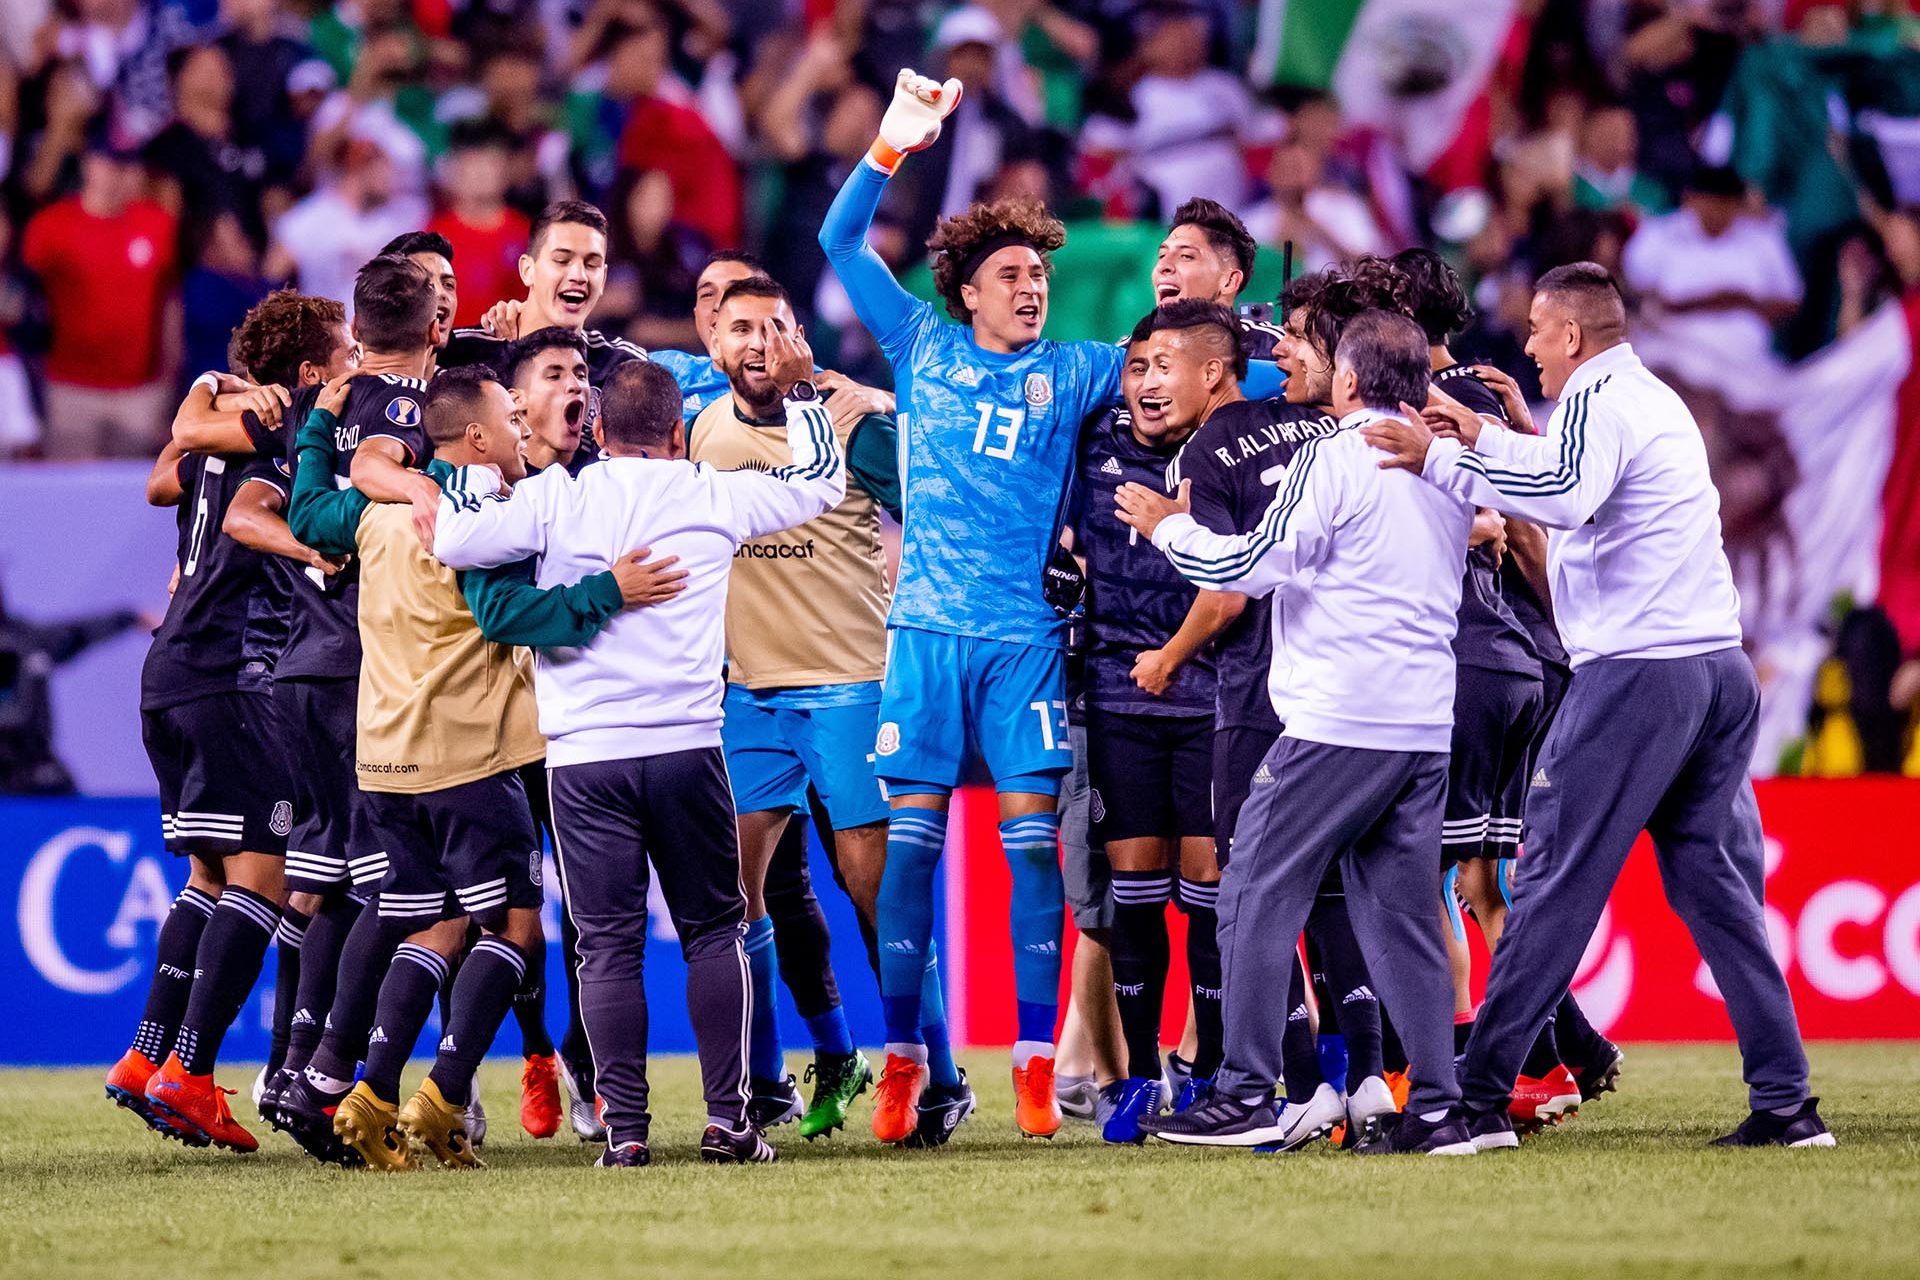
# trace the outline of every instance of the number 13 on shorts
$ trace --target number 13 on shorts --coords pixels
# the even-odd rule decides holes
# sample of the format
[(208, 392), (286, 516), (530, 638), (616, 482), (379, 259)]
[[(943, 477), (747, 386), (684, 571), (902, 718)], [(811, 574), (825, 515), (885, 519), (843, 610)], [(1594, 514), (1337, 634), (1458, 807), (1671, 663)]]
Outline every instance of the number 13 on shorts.
[(1069, 727), (1065, 700), (1037, 701), (1029, 703), (1029, 708), (1038, 718), (1044, 748), (1047, 752), (1069, 748)]

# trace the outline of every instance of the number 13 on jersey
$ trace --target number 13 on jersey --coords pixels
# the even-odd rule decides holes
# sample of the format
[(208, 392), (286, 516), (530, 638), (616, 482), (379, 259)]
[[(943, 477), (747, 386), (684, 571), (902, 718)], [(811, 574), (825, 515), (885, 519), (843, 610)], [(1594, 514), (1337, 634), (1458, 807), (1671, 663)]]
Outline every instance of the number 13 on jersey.
[(972, 450), (990, 457), (1006, 460), (1013, 459), (1017, 450), (1020, 434), (1026, 422), (1026, 409), (1009, 409), (996, 406), (990, 402), (982, 401), (976, 403), (979, 419)]

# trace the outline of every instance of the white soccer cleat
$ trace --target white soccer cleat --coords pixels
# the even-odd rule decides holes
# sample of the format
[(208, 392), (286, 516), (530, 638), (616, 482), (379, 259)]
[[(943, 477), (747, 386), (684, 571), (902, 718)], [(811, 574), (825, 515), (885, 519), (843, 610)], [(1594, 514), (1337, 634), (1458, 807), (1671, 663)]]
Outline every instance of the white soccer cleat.
[(1369, 1076), (1360, 1082), (1346, 1100), (1346, 1132), (1344, 1145), (1350, 1147), (1357, 1146), (1376, 1137), (1381, 1119), (1397, 1110), (1391, 1090), (1381, 1076)]
[(1279, 1136), (1270, 1143), (1262, 1145), (1261, 1151), (1284, 1153), (1299, 1150), (1314, 1141), (1327, 1137), (1335, 1127), (1347, 1121), (1346, 1099), (1329, 1084), (1323, 1082), (1307, 1102), (1300, 1104), (1286, 1104), (1279, 1116)]

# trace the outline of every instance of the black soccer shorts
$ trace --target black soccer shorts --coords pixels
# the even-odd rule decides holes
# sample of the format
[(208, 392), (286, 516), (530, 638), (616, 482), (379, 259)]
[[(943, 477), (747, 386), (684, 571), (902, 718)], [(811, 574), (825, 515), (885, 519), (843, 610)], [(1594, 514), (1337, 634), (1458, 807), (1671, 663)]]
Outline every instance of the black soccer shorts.
[(1094, 839), (1103, 844), (1126, 839), (1210, 837), (1214, 834), (1212, 786), (1215, 730), (1211, 716), (1179, 716), (1112, 713), (1090, 708), (1087, 714), (1091, 814)]
[(1445, 867), (1472, 859), (1513, 857), (1520, 842), (1532, 749), (1542, 709), (1542, 682), (1521, 674), (1463, 666), (1459, 670), (1449, 768), (1449, 784), (1442, 831), (1441, 866)]
[(274, 695), (289, 729), (291, 759), (299, 801), (295, 822), (287, 843), (287, 880), (290, 891), (326, 894), (350, 883), (365, 891), (377, 888), (386, 871), (386, 858), (371, 835), (365, 803), (356, 778), (357, 679), (286, 680), (275, 685)]
[(515, 770), (506, 772), (438, 791), (413, 794), (365, 791), (373, 836), (387, 854), (388, 869), (379, 889), (378, 909), (381, 917), (422, 927), (468, 914), (485, 929), (502, 928), (508, 910), (542, 906), (541, 847), (521, 780)]
[(284, 722), (271, 695), (263, 691), (232, 691), (205, 695), (170, 707), (142, 712), (142, 738), (159, 785), (164, 843), (173, 853), (214, 858), (247, 851), (283, 857), (294, 822), (294, 789)]

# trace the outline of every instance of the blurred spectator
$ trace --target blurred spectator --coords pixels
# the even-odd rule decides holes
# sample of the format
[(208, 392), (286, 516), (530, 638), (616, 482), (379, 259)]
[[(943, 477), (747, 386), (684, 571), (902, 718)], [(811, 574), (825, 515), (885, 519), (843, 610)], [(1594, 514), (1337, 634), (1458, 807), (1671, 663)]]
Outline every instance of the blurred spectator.
[(1325, 155), (1295, 138), (1275, 148), (1268, 172), (1269, 197), (1247, 213), (1247, 227), (1261, 244), (1276, 245), (1292, 240), (1301, 270), (1319, 270), (1339, 260), (1362, 254), (1385, 254), (1394, 250), (1364, 197), (1328, 182)]
[(1573, 170), (1573, 200), (1578, 207), (1595, 210), (1621, 209), (1656, 214), (1668, 211), (1672, 203), (1663, 187), (1637, 170), (1638, 132), (1632, 112), (1622, 106), (1602, 104), (1589, 110), (1580, 126), (1579, 143)]
[(53, 719), (50, 683), (54, 669), (90, 647), (139, 625), (157, 626), (159, 621), (127, 609), (56, 623), (29, 622), (11, 615), (0, 597), (0, 795), (63, 795), (75, 792), (73, 777), (53, 752)]
[(624, 175), (609, 202), (610, 236), (608, 287), (595, 316), (600, 327), (623, 330), (631, 339), (645, 347), (674, 347), (697, 352), (703, 350), (690, 317), (698, 273), (711, 249), (704, 236), (674, 219), (674, 194), (670, 179), (660, 170), (650, 170)]
[(50, 339), (46, 365), (44, 455), (51, 459), (151, 455), (174, 406), (166, 329), (178, 279), (176, 218), (163, 207), (142, 197), (143, 175), (137, 154), (104, 128), (96, 132), (83, 159), (81, 191), (40, 211), (26, 226), (21, 260), (39, 281), (50, 310)]
[(225, 368), (229, 337), (255, 303), (264, 298), (269, 289), (260, 274), (260, 253), (234, 213), (224, 213), (203, 222), (204, 230), (193, 247), (181, 289), (184, 318), (184, 373), (192, 376)]
[(337, 172), (311, 195), (295, 204), (275, 225), (264, 273), (271, 282), (296, 280), (301, 291), (340, 301), (351, 310), (354, 279), (359, 269), (394, 236), (423, 227), (429, 214), (425, 201), (416, 196), (395, 194), (394, 164), (380, 146), (371, 140), (357, 139), (344, 143)]
[(260, 150), (266, 161), (266, 182), (279, 186), (290, 185), (297, 177), (305, 153), (306, 130), (293, 105), (291, 88), (296, 69), (314, 56), (306, 43), (304, 25), (285, 14), (280, 0), (220, 0), (221, 31), (216, 41), (235, 69), (245, 69), (236, 79), (232, 111), (235, 141)]
[(711, 248), (734, 246), (740, 239), (741, 191), (739, 172), (733, 158), (697, 109), (662, 95), (669, 69), (667, 29), (656, 13), (629, 24), (609, 59), (606, 95), (631, 102), (617, 149), (621, 167), (634, 171), (658, 171), (666, 175), (672, 189), (672, 220), (702, 234)]
[(508, 135), (486, 123), (478, 122), (455, 126), (450, 133), (450, 148), (439, 164), (444, 205), (426, 228), (445, 236), (454, 249), (454, 261), (461, 288), (455, 323), (462, 326), (474, 325), (494, 302), (520, 295), (519, 260), (526, 249), (530, 224), (526, 215), (506, 205), (513, 141)]
[(1255, 112), (1248, 88), (1239, 77), (1207, 65), (1209, 29), (1205, 13), (1186, 4), (1165, 2), (1148, 6), (1141, 19), (1143, 33), (1137, 54), (1138, 76), (1131, 85), (1121, 113), (1089, 118), (1083, 144), (1096, 155), (1094, 172), (1111, 165), (1111, 182), (1139, 188), (1146, 198), (1135, 202), (1134, 214), (1158, 222), (1187, 198), (1204, 195), (1243, 213), (1251, 202), (1244, 148), (1256, 138)]
[(138, 141), (153, 136), (170, 118), (170, 100), (166, 61), (169, 52), (192, 38), (192, 22), (179, 6), (141, 0), (73, 0), (36, 37), (36, 66), (57, 63), (81, 67), (94, 91), (108, 98), (114, 124), (123, 136)]
[[(36, 444), (41, 435), (41, 425), (26, 364), (13, 346), (12, 334), (25, 312), (27, 304), (26, 289), (16, 275), (0, 266), (0, 458)], [(10, 261), (13, 247), (12, 223), (0, 209), (0, 265)]]
[[(393, 190), (404, 195), (425, 195), (428, 148), (422, 128), (433, 127), (430, 102), (423, 102), (417, 84), (421, 70), (421, 48), (411, 30), (397, 26), (368, 32), (359, 46), (346, 87), (330, 95), (311, 121), (310, 158), (330, 156), (344, 139), (360, 140), (375, 144), (391, 163)], [(403, 91), (414, 90), (403, 103)]]
[(1773, 326), (1794, 310), (1802, 295), (1802, 283), (1777, 217), (1752, 211), (1744, 183), (1730, 168), (1705, 167), (1688, 181), (1680, 210), (1645, 221), (1626, 244), (1623, 261), (1626, 280), (1644, 302), (1652, 304), (1652, 317), (1666, 336), (1740, 361), (1765, 359), (1771, 351)]
[(530, 48), (514, 46), (494, 51), (480, 67), (479, 82), (484, 96), (480, 118), (507, 144), (507, 203), (530, 219), (553, 200), (571, 197), (568, 136), (554, 125), (549, 107), (541, 93), (542, 65), (538, 54)]
[(153, 179), (152, 196), (182, 220), (184, 241), (190, 245), (205, 239), (212, 221), (223, 216), (233, 217), (258, 248), (266, 239), (262, 199), (267, 168), (263, 149), (236, 142), (233, 115), (235, 76), (226, 53), (219, 45), (198, 45), (176, 49), (170, 60), (176, 118), (145, 145), (143, 155)]

